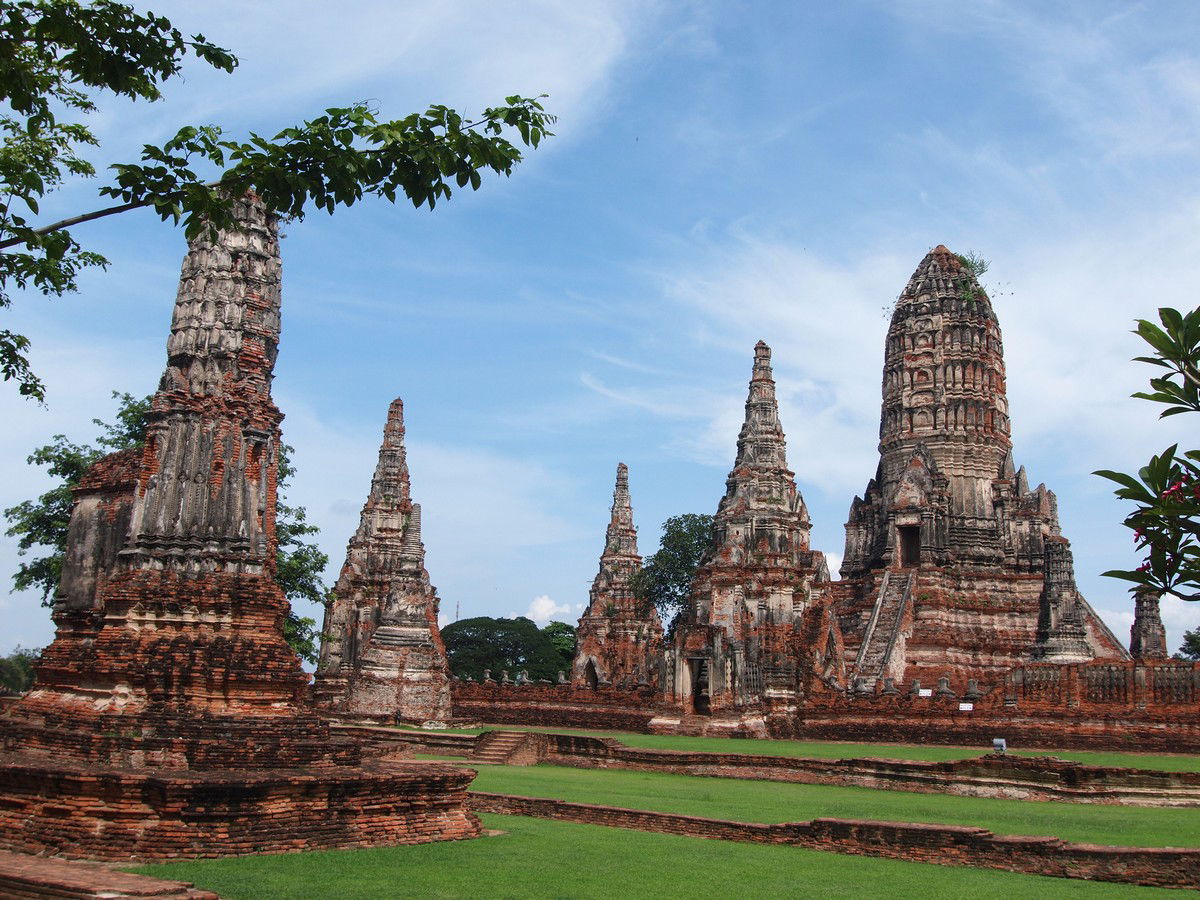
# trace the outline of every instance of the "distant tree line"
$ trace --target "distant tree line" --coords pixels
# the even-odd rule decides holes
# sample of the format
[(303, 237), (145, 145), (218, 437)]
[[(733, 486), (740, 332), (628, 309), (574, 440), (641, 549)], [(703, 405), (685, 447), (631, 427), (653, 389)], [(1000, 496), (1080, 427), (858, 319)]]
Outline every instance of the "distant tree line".
[(541, 629), (527, 617), (506, 618), (474, 617), (450, 624), (441, 629), (452, 675), (477, 682), (487, 670), (493, 679), (500, 680), (504, 671), (514, 680), (520, 672), (526, 672), (531, 680), (555, 681), (559, 672), (570, 672), (576, 648), (575, 628), (567, 623), (553, 621)]

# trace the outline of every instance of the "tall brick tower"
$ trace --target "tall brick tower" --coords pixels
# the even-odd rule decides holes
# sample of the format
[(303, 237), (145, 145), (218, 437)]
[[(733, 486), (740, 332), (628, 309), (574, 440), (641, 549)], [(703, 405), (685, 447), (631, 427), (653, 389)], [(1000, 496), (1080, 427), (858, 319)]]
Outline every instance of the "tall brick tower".
[[(885, 677), (931, 679), (942, 676), (988, 678), (1038, 656), (1041, 605), (1063, 603), (1062, 627), (1080, 631), (1059, 635), (1059, 652), (1076, 658), (1127, 657), (1123, 648), (1074, 588), (1069, 550), (1055, 558), (1056, 584), (1069, 587), (1044, 592), (1047, 541), (1064, 551), (1054, 494), (1043, 485), (1031, 490), (1024, 468), (1016, 469), (1013, 461), (1000, 327), (990, 301), (971, 269), (943, 245), (926, 254), (898, 299), (886, 338), (878, 468), (862, 497), (854, 498), (846, 528), (846, 545), (837, 594), (848, 665), (860, 689), (872, 689)], [(1042, 638), (1050, 634), (1043, 615)]]
[(657, 612), (652, 605), (646, 608), (634, 594), (630, 579), (641, 567), (629, 490), (628, 469), (624, 463), (618, 463), (611, 513), (598, 573), (590, 591), (588, 608), (580, 619), (577, 632), (577, 650), (572, 669), (572, 685), (594, 688), (604, 683), (629, 688), (640, 686), (652, 688), (658, 685), (663, 630)]
[(356, 533), (352, 536), (331, 605), (327, 608), (317, 680), (317, 701), (337, 717), (385, 722), (445, 721), (451, 716), (449, 669), (437, 622), (439, 602), (424, 564), (420, 505), (412, 502), (404, 439), (403, 405), (399, 397), (390, 405), (376, 469)]
[(783, 709), (793, 707), (801, 690), (797, 635), (804, 612), (821, 597), (829, 578), (823, 553), (809, 549), (810, 517), (786, 458), (786, 443), (779, 417), (769, 348), (762, 340), (754, 347), (754, 362), (735, 461), (714, 518), (713, 540), (693, 581), (691, 617), (677, 629), (674, 656), (674, 684), (671, 696), (687, 711), (699, 713), (761, 709), (764, 703)]
[(282, 632), (288, 604), (274, 578), (277, 548), (275, 525), (280, 413), (269, 395), (280, 332), (281, 270), (276, 219), (249, 195), (236, 203), (237, 228), (193, 241), (184, 261), (168, 345), (166, 370), (153, 400), (143, 448), (100, 459), (77, 488), (54, 616), (58, 634), (42, 656), (34, 689), (0, 718), (0, 848), (102, 858), (192, 856), (429, 841), (478, 834), (479, 824), (463, 805), (471, 774), (362, 761), (358, 744), (333, 735), (308, 704), (308, 678)]

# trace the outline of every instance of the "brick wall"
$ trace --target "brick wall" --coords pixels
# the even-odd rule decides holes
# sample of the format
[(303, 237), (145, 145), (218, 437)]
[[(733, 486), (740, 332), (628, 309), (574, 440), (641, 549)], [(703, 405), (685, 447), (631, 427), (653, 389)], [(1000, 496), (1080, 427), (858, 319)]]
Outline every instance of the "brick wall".
[(526, 684), (514, 685), (491, 683), (456, 682), (451, 683), (454, 715), (457, 720), (485, 722), (491, 724), (513, 724), (555, 727), (588, 728), (645, 732), (657, 710), (653, 691), (624, 690), (609, 687), (591, 690), (563, 685)]
[(1200, 773), (1162, 772), (1085, 765), (1060, 759), (989, 755), (968, 759), (936, 762), (883, 759), (833, 759), (756, 755), (748, 744), (745, 752), (707, 753), (628, 747), (613, 739), (572, 735), (544, 734), (546, 762), (585, 768), (616, 768), (692, 775), (856, 786), (882, 789), (1040, 800), (1060, 800), (1150, 806), (1200, 805)]
[(0, 769), (0, 850), (106, 860), (206, 857), (404, 844), (478, 836), (480, 823), (465, 807), (466, 789), (475, 773), (470, 769), (432, 764), (405, 767), (371, 762), (360, 768), (334, 767), (287, 771), (157, 772), (151, 774), (81, 765), (48, 769), (43, 759), (33, 756), (8, 758)]
[(527, 816), (704, 838), (789, 845), (848, 854), (885, 857), (947, 865), (965, 865), (1034, 874), (1155, 886), (1194, 888), (1200, 881), (1200, 849), (1106, 847), (1065, 842), (1052, 837), (998, 836), (984, 829), (971, 827), (831, 819), (817, 819), (807, 822), (772, 824), (743, 823), (675, 814), (472, 791), (468, 796), (472, 811)]

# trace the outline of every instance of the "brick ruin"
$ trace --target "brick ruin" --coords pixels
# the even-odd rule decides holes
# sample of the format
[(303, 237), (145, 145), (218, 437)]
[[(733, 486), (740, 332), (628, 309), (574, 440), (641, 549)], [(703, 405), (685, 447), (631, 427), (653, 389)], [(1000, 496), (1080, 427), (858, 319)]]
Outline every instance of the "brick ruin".
[(346, 558), (334, 590), (334, 599), (326, 611), (316, 687), (316, 704), (338, 718), (382, 723), (444, 721), (450, 718), (450, 678), (445, 649), (437, 626), (438, 599), (424, 564), (420, 504), (413, 503), (404, 443), (403, 404), (398, 397), (390, 406), (377, 465), (357, 531), (349, 541)]
[(1160, 600), (1159, 595), (1149, 591), (1138, 591), (1135, 595), (1135, 615), (1131, 630), (1129, 649), (1132, 658), (1139, 661), (1148, 660), (1166, 660), (1169, 656), (1165, 629), (1161, 619), (1159, 606)]
[(715, 518), (713, 539), (693, 582), (692, 607), (677, 623), (663, 654), (664, 675), (657, 701), (606, 685), (591, 698), (561, 688), (529, 689), (454, 685), (455, 706), (497, 722), (604, 727), (616, 714), (651, 731), (787, 735), (824, 739), (973, 743), (1004, 735), (1024, 746), (1200, 750), (1200, 664), (1169, 660), (1156, 596), (1140, 595), (1128, 652), (1077, 590), (1070, 545), (1060, 530), (1055, 495), (1043, 484), (1031, 489), (1026, 471), (1012, 457), (1001, 331), (990, 300), (964, 261), (941, 245), (924, 257), (896, 303), (885, 347), (878, 469), (865, 492), (851, 503), (840, 581), (830, 581), (822, 554), (809, 549), (809, 517), (788, 465), (767, 346), (759, 342), (736, 460)]
[[(712, 544), (705, 554), (693, 582), (691, 607), (675, 629), (675, 642), (667, 654), (666, 701), (683, 712), (703, 715), (723, 711), (733, 714), (766, 706), (783, 713), (794, 712), (808, 674), (803, 665), (810, 655), (798, 642), (808, 610), (818, 613), (830, 581), (823, 553), (809, 549), (810, 516), (786, 459), (786, 443), (778, 413), (769, 347), (761, 341), (757, 344), (736, 459), (714, 518)], [(833, 635), (834, 653), (841, 646)]]
[(57, 635), (40, 659), (35, 687), (0, 717), (0, 846), (11, 850), (104, 858), (193, 856), (426, 841), (477, 835), (480, 824), (463, 806), (470, 772), (360, 760), (361, 747), (332, 733), (307, 704), (308, 678), (282, 634), (288, 603), (276, 582), (276, 489), (281, 415), (269, 392), (279, 339), (281, 270), (276, 220), (250, 195), (235, 204), (238, 228), (193, 241), (184, 261), (167, 350), (167, 367), (152, 403), (143, 448), (107, 456), (92, 468), (76, 491), (63, 572), (53, 611)]
[(604, 684), (625, 688), (656, 688), (659, 682), (663, 629), (655, 608), (640, 601), (635, 594), (630, 580), (641, 567), (629, 489), (627, 465), (619, 462), (610, 517), (598, 573), (590, 590), (588, 607), (578, 624), (576, 655), (572, 667), (571, 682), (573, 686), (595, 689)]

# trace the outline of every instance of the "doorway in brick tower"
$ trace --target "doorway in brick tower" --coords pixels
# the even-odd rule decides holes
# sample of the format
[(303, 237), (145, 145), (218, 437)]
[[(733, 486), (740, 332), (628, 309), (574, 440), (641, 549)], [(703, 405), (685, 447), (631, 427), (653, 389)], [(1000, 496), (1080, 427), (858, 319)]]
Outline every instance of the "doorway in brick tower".
[(918, 566), (920, 561), (920, 525), (900, 525), (898, 529), (900, 556), (900, 566), (905, 568)]
[(704, 658), (690, 659), (690, 668), (693, 676), (692, 697), (693, 713), (700, 715), (709, 715), (711, 710), (710, 705), (709, 682), (709, 669), (708, 660)]

